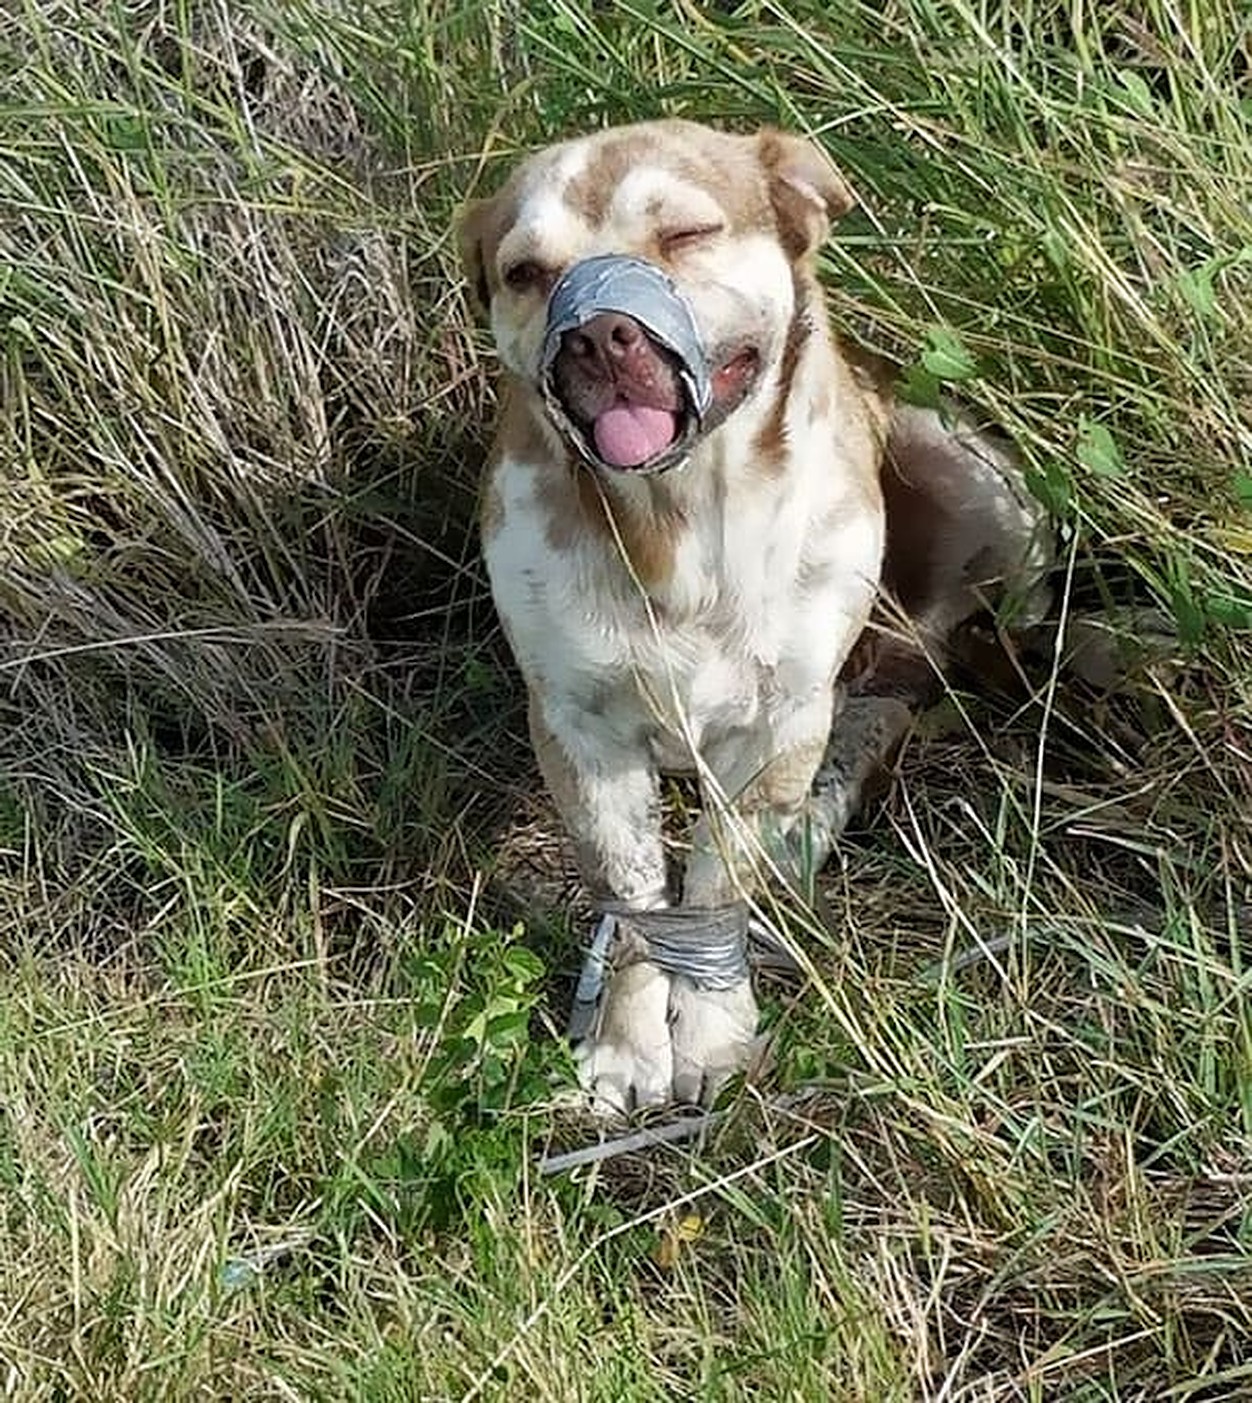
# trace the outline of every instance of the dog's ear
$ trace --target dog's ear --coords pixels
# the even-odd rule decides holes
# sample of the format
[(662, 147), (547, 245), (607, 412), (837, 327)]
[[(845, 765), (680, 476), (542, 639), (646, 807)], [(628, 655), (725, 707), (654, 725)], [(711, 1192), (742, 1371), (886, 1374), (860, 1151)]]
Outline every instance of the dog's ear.
[(847, 212), (855, 203), (854, 197), (827, 154), (815, 142), (768, 128), (757, 137), (759, 158), (768, 175), (770, 197), (786, 251), (793, 260), (799, 260), (812, 254), (828, 233), (831, 223)]
[(486, 269), (484, 246), (485, 234), (495, 202), (492, 198), (473, 200), (460, 211), (457, 220), (457, 236), (462, 267), (474, 300), (482, 313), (489, 311), (490, 291)]

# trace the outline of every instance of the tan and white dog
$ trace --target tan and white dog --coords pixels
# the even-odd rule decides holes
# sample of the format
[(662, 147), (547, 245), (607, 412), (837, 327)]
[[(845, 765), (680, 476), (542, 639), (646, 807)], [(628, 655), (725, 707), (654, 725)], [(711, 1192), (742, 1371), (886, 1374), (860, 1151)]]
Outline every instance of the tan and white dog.
[[(915, 409), (894, 409), (880, 379), (848, 358), (831, 333), (813, 261), (831, 222), (853, 203), (847, 187), (818, 145), (773, 131), (741, 137), (670, 119), (615, 129), (547, 148), (523, 162), (497, 194), (468, 208), (459, 231), (468, 280), (489, 315), (504, 375), (502, 412), (481, 510), (483, 545), (497, 610), (528, 687), (530, 732), (538, 760), (596, 898), (628, 912), (660, 907), (723, 908), (743, 898), (790, 832), (823, 855), (856, 803), (859, 783), (899, 735), (933, 672), (917, 643), (937, 650), (952, 627), (977, 609), (984, 584), (1038, 565), (1034, 512), (1005, 453), (968, 428)], [(598, 1024), (580, 1053), (585, 1081), (597, 1103), (612, 1108), (701, 1098), (747, 1060), (758, 1015), (749, 979), (719, 988), (661, 967), (626, 923)], [(598, 314), (546, 345), (550, 294), (566, 271), (598, 255), (625, 255), (663, 271), (689, 309), (706, 357), (708, 403), (693, 405), (673, 352), (626, 310)], [(704, 802), (679, 892), (671, 891), (663, 850), (658, 775), (669, 770), (697, 773)], [(839, 681), (879, 594), (884, 563), (917, 628), (913, 638), (860, 649), (853, 706), (839, 717), (846, 686)]]

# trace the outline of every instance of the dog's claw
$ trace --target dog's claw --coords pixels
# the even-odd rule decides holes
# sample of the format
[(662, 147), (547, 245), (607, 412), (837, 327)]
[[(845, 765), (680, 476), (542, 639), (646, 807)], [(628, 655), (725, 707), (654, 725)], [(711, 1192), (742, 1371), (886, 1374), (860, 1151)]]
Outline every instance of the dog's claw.
[(615, 970), (608, 980), (589, 1036), (574, 1050), (581, 1082), (589, 1095), (593, 1112), (603, 1115), (621, 1115), (641, 1107), (666, 1104), (670, 1099), (673, 1079), (673, 1057), (668, 1019), (671, 977), (646, 960), (638, 960)]

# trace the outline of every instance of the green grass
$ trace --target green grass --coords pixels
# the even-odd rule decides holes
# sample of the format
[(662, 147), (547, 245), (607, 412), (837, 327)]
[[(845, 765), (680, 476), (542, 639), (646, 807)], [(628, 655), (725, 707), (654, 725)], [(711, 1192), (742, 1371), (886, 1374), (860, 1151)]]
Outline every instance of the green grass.
[[(14, 1398), (1238, 1399), (1252, 1387), (1252, 209), (1252, 27), (1237, 1), (1115, 3), (535, 4), (16, 2), (0, 19), (0, 1375)], [(1114, 699), (1039, 667), (1026, 697), (958, 695), (912, 739), (893, 790), (827, 870), (822, 918), (789, 913), (814, 957), (813, 983), (765, 989), (778, 1060), (704, 1143), (544, 1180), (537, 1158), (587, 1133), (563, 1105), (571, 1073), (554, 1032), (583, 925), (564, 854), (523, 743), (517, 685), (491, 613), (471, 526), (492, 401), (489, 343), (470, 316), (448, 232), (455, 207), (551, 136), (660, 112), (817, 133), (862, 196), (824, 259), (836, 317), (852, 336), (901, 360), (915, 394), (946, 378), (1012, 432), (1063, 532), (1062, 607), (1156, 606), (1173, 619), (1178, 646)]]

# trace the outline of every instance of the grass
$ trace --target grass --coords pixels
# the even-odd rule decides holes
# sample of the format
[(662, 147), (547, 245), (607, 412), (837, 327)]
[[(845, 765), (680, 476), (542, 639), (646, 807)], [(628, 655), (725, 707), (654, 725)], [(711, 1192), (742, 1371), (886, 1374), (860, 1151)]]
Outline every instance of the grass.
[[(0, 1371), (13, 1398), (717, 1398), (1204, 1400), (1246, 1397), (1252, 1378), (1252, 518), (1252, 30), (1236, 0), (1075, 3), (574, 4), (100, 3), (23, 0), (0, 17)], [(455, 206), (551, 135), (660, 112), (816, 132), (862, 196), (825, 258), (837, 319), (853, 336), (901, 360), (913, 395), (948, 381), (1012, 432), (1063, 532), (1058, 594), (1068, 611), (1154, 606), (1172, 619), (1177, 646), (1113, 699), (1042, 667), (1018, 696), (958, 693), (913, 738), (893, 790), (826, 872), (824, 920), (807, 917), (815, 981), (766, 989), (778, 1063), (698, 1149), (659, 1151), (552, 1181), (535, 1172), (540, 1152), (585, 1133), (560, 1106), (570, 1073), (554, 1031), (581, 929), (570, 873), (520, 735), (518, 689), (487, 600), (471, 524), (492, 401), (489, 344), (470, 316), (448, 233)]]

